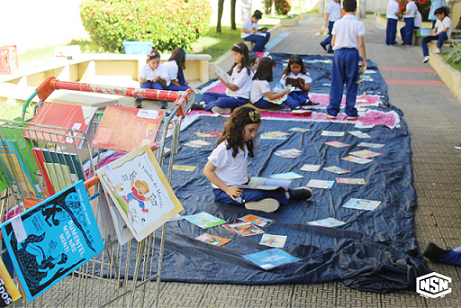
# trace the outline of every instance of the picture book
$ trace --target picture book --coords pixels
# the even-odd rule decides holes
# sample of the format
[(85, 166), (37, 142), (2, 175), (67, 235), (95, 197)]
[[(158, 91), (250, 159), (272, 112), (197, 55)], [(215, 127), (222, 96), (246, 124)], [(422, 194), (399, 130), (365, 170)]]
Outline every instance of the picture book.
[(265, 270), (270, 270), (277, 266), (288, 263), (294, 262), (301, 260), (291, 255), (283, 250), (279, 248), (270, 248), (272, 249), (265, 250), (255, 253), (251, 254), (243, 255), (243, 257)]
[(174, 216), (167, 222), (171, 222), (183, 220), (185, 219), (179, 214), (178, 214)]
[(4, 263), (2, 258), (0, 258), (0, 307), (6, 307), (17, 300), (22, 297), (19, 291), (9, 273)]
[(210, 214), (205, 212), (201, 212), (197, 214), (183, 216), (184, 219), (198, 226), (203, 229), (205, 229), (216, 226), (226, 223), (226, 221)]
[(349, 154), (354, 156), (367, 159), (381, 155), (383, 154), (381, 153), (375, 152), (367, 150), (359, 150), (361, 151), (350, 152)]
[(344, 132), (334, 131), (322, 131), (321, 136), (325, 136), (338, 137), (342, 137), (344, 136)]
[(207, 233), (206, 233), (197, 237), (196, 239), (205, 243), (217, 246), (221, 246), (229, 242), (231, 240), (220, 237), (211, 235)]
[(172, 171), (173, 170), (182, 171), (186, 171), (190, 172), (195, 170), (196, 168), (196, 166), (179, 165), (173, 165)]
[(220, 137), (222, 136), (219, 132), (215, 131), (217, 132), (195, 132), (195, 135), (199, 137), (207, 138), (216, 137)]
[(259, 244), (271, 247), (283, 248), (286, 242), (287, 236), (278, 235), (264, 234), (263, 235)]
[(95, 256), (105, 248), (97, 225), (83, 181), (79, 182), (58, 193), (1, 225), (1, 231), (22, 288), (28, 300), (31, 301)]
[[(83, 144), (83, 139), (76, 139), (63, 136), (66, 135), (81, 137), (87, 130), (97, 110), (95, 107), (56, 103), (44, 102), (30, 122), (32, 124), (51, 126), (55, 128), (51, 128), (39, 127), (40, 133), (33, 131), (38, 128), (32, 125), (28, 125), (31, 130), (26, 130), (23, 132), (23, 136), (36, 140), (43, 140), (63, 144), (74, 145), (74, 140), (80, 149)], [(118, 126), (126, 130), (125, 126), (119, 124), (124, 122), (117, 121)]]
[(353, 156), (347, 156), (349, 157), (340, 158), (343, 160), (352, 162), (360, 164), (365, 164), (369, 163), (373, 161), (372, 159), (366, 159)]
[(320, 180), (311, 179), (306, 186), (308, 187), (317, 188), (327, 189), (331, 189), (334, 183), (334, 181)]
[(364, 147), (376, 148), (380, 148), (384, 147), (384, 144), (370, 143), (362, 142), (357, 145), (357, 146)]
[(287, 139), (287, 136), (291, 135), (288, 133), (283, 132), (279, 131), (275, 131), (273, 132), (269, 132), (261, 134), (260, 138), (263, 139), (276, 139), (283, 140)]
[(303, 178), (303, 176), (298, 174), (294, 172), (286, 172), (288, 173), (284, 173), (269, 175), (269, 178), (275, 179), (290, 180), (296, 179)]
[(372, 200), (360, 199), (352, 198), (346, 202), (343, 206), (345, 208), (355, 209), (359, 210), (372, 211), (376, 208), (381, 204), (381, 201), (376, 201)]
[(286, 79), (286, 83), (287, 85), (291, 85), (298, 88), (303, 88), (305, 84), (305, 80), (302, 78), (293, 78), (287, 77)]
[[(115, 204), (108, 193), (104, 192), (104, 197), (101, 196), (101, 201), (104, 200), (107, 202), (107, 206), (109, 210), (110, 216), (112, 218), (112, 222), (117, 239), (120, 245), (122, 246), (132, 239), (134, 238), (133, 234), (128, 227), (127, 223), (123, 219), (121, 215), (117, 209)], [(102, 219), (98, 219), (98, 222)]]
[(289, 149), (285, 150), (281, 150), (274, 152), (275, 155), (284, 158), (295, 158), (299, 156), (302, 152), (301, 150), (295, 149)]
[(366, 133), (364, 133), (360, 131), (349, 131), (349, 133), (359, 138), (370, 138), (370, 136)]
[(205, 146), (211, 145), (212, 143), (202, 140), (192, 140), (188, 142), (183, 145), (185, 146), (197, 148), (201, 148)]
[(235, 223), (229, 224), (224, 224), (223, 227), (227, 230), (242, 236), (248, 236), (265, 233), (250, 221), (244, 221), (242, 222)]
[(162, 122), (165, 112), (156, 110), (141, 109), (111, 105), (108, 105), (105, 109), (102, 117), (97, 129), (91, 145), (94, 147), (108, 149), (118, 151), (130, 152), (144, 145), (150, 145), (155, 142), (158, 130)]
[(336, 178), (336, 182), (340, 184), (346, 184), (361, 185), (365, 185), (366, 183), (364, 179), (362, 178)]
[(330, 142), (325, 142), (325, 144), (338, 148), (350, 146), (351, 145), (347, 144), (337, 141), (334, 141)]
[(326, 167), (322, 169), (333, 173), (338, 174), (350, 173), (351, 171), (343, 169), (339, 167), (335, 166), (330, 166), (332, 167)]
[(300, 170), (303, 171), (315, 172), (318, 171), (321, 166), (322, 165), (314, 165), (304, 164)]
[(432, 33), (432, 29), (430, 29), (420, 28), (420, 36), (430, 36)]
[(346, 223), (335, 219), (331, 217), (328, 217), (328, 218), (315, 221), (307, 222), (307, 224), (315, 226), (328, 227), (332, 227), (341, 226), (345, 224)]
[(311, 130), (309, 129), (305, 129), (296, 127), (294, 128), (290, 128), (289, 131), (299, 132), (303, 133), (308, 132)]
[(250, 222), (260, 227), (266, 227), (274, 223), (275, 221), (271, 219), (265, 218), (256, 215), (252, 215), (250, 214), (237, 219), (240, 219), (238, 220)]
[(362, 83), (365, 79), (366, 75), (365, 77), (366, 70), (364, 70), (360, 73), (359, 71), (359, 74), (357, 76), (356, 83), (358, 84)]
[(104, 166), (96, 171), (105, 191), (109, 194), (117, 210), (137, 241), (141, 241), (150, 234), (174, 216), (184, 209), (177, 198), (149, 146), (145, 145)]
[(242, 188), (250, 189), (269, 190), (276, 190), (282, 188), (286, 191), (288, 190), (288, 187), (292, 181), (291, 180), (275, 179), (260, 177), (252, 177), (249, 183), (245, 185), (237, 185), (237, 187)]
[(229, 74), (220, 67), (216, 65), (214, 69), (215, 74), (225, 83), (226, 83), (230, 82), (230, 78), (231, 78)]
[[(287, 99), (288, 95), (286, 94), (285, 94), (280, 97), (276, 99), (272, 99), (274, 100), (268, 98), (266, 94), (263, 98), (263, 99), (267, 101), (276, 105), (281, 105)], [(275, 92), (277, 92), (277, 89), (275, 88), (272, 90)]]

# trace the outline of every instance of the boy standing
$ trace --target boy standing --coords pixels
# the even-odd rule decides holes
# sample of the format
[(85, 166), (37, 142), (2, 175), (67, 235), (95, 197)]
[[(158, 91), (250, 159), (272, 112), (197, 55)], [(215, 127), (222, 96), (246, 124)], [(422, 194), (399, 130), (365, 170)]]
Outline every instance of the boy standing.
[(258, 22), (262, 17), (262, 12), (256, 9), (252, 17), (246, 20), (243, 25), (241, 31), (241, 37), (246, 41), (250, 41), (256, 43), (252, 51), (255, 52), (260, 52), (265, 50), (265, 46), (270, 38), (270, 32), (267, 32), (267, 29), (263, 29), (259, 30)]
[(386, 38), (386, 45), (390, 46), (391, 45), (395, 45), (398, 43), (395, 41), (397, 29), (397, 24), (399, 17), (399, 3), (395, 0), (389, 0), (386, 17), (387, 17)]
[(452, 22), (449, 16), (448, 17), (448, 12), (446, 7), (441, 7), (434, 11), (437, 18), (437, 21), (433, 30), (430, 32), (429, 36), (423, 38), (421, 44), (422, 49), (424, 58), (423, 63), (428, 62), (430, 58), (428, 49), (427, 44), (433, 40), (437, 40), (437, 47), (435, 51), (436, 54), (439, 54), (443, 45), (443, 42), (449, 38), (451, 34), (452, 28)]
[(405, 45), (409, 48), (412, 44), (413, 38), (414, 23), (414, 19), (418, 10), (418, 9), (414, 1), (415, 0), (409, 0), (406, 6), (406, 10), (403, 17), (404, 17), (405, 24), (403, 34), (404, 32), (404, 37), (402, 37), (403, 43)]
[(332, 77), (330, 93), (330, 102), (327, 108), (327, 118), (335, 118), (339, 112), (342, 98), (344, 82), (346, 85), (346, 105), (345, 112), (348, 119), (354, 119), (358, 118), (358, 113), (355, 107), (357, 92), (357, 85), (356, 81), (359, 71), (358, 67), (359, 57), (359, 48), (363, 59), (361, 73), (366, 69), (366, 56), (364, 36), (365, 32), (364, 24), (355, 17), (355, 13), (357, 9), (357, 4), (356, 0), (344, 0), (343, 7), (346, 12), (342, 19), (336, 22), (333, 27), (332, 33), (333, 35), (331, 44), (334, 50), (332, 69)]
[[(331, 45), (332, 33), (332, 29), (335, 22), (341, 19), (341, 9), (340, 0), (331, 0), (328, 5), (326, 10), (325, 27), (328, 27), (329, 32), (329, 36), (323, 41), (319, 44), (321, 45), (323, 49), (329, 53), (333, 53), (333, 50)], [(326, 46), (330, 45), (327, 51)]]

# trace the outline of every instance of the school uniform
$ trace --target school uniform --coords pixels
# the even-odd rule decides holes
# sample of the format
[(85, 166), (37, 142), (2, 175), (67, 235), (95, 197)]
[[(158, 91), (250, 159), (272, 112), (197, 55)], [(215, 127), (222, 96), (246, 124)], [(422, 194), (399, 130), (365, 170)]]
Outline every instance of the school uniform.
[(397, 30), (398, 17), (396, 13), (399, 12), (399, 3), (395, 0), (389, 0), (386, 17), (387, 17), (386, 38), (386, 45), (396, 45), (397, 43), (395, 39)]
[[(153, 78), (159, 77), (167, 81), (167, 87), (169, 84), (169, 79), (168, 74), (163, 65), (161, 64), (157, 67), (155, 71), (151, 69), (151, 68), (148, 63), (141, 69), (141, 71), (138, 79), (145, 78), (149, 81), (142, 84), (141, 83), (141, 88), (146, 89), (164, 90), (160, 82), (152, 82)], [(146, 98), (137, 98), (142, 101)]]
[[(265, 93), (271, 92), (271, 90), (269, 82), (265, 80), (254, 80), (251, 88), (250, 97), (250, 102), (256, 107), (262, 109), (269, 109), (275, 107), (281, 106), (270, 102), (269, 102), (267, 97)], [(298, 109), (301, 104), (291, 97), (287, 96), (286, 101), (282, 102), (292, 109)]]
[[(216, 147), (208, 158), (208, 161), (216, 167), (214, 172), (218, 178), (228, 186), (248, 184), (247, 170), (248, 150), (246, 144), (243, 150), (239, 148), (236, 157), (232, 157), (233, 148), (227, 149), (227, 141), (224, 141)], [(237, 205), (243, 205), (247, 202), (253, 202), (268, 198), (276, 199), (281, 205), (287, 205), (287, 201), (284, 190), (270, 191), (250, 189), (242, 189), (242, 195), (236, 198), (236, 201), (212, 183), (213, 191), (216, 200), (223, 203)]]
[[(180, 75), (184, 76), (183, 75), (182, 67), (181, 69), (177, 64), (175, 60), (171, 60), (162, 64), (166, 70), (168, 74), (168, 78), (169, 84), (166, 88), (166, 90), (173, 91), (185, 91), (191, 88), (185, 84), (185, 80), (182, 76), (183, 81), (181, 83), (181, 80)], [(175, 86), (171, 85), (171, 80), (177, 80), (180, 84), (180, 86)]]
[(432, 24), (433, 29), (437, 20), (438, 20), (436, 16), (435, 15), (435, 10), (436, 10), (441, 7), (446, 7), (446, 1), (444, 0), (431, 0), (431, 4), (430, 9), (428, 16), (428, 20), (430, 20), (433, 22)]
[(332, 31), (333, 35), (336, 35), (332, 68), (332, 76), (330, 94), (330, 102), (327, 108), (328, 114), (335, 116), (339, 113), (343, 90), (343, 84), (346, 83), (346, 106), (345, 111), (348, 116), (356, 116), (357, 112), (355, 104), (357, 93), (357, 85), (356, 80), (359, 70), (358, 66), (359, 58), (359, 45), (358, 36), (365, 36), (365, 28), (363, 22), (359, 21), (354, 15), (347, 14), (340, 20), (335, 23)]
[[(449, 38), (451, 34), (452, 30), (452, 22), (450, 18), (451, 17), (446, 16), (442, 21), (438, 20), (437, 21), (435, 25), (437, 29), (436, 35), (432, 36), (428, 36), (423, 38), (421, 43), (422, 51), (423, 49), (423, 54), (425, 57), (430, 55), (429, 54), (427, 44), (433, 40), (437, 40), (437, 48), (440, 48), (439, 49), (443, 46), (443, 42)], [(448, 27), (448, 31), (446, 32), (442, 31)]]
[(404, 27), (403, 34), (404, 32), (404, 37), (402, 37), (403, 42), (408, 45), (412, 45), (413, 37), (414, 23), (414, 19), (418, 10), (416, 5), (414, 1), (409, 1), (406, 6), (406, 11), (410, 12), (404, 16), (405, 25)]
[(335, 0), (331, 0), (327, 6), (326, 13), (330, 14), (329, 15), (328, 17), (329, 25), (328, 23), (329, 36), (324, 40), (320, 43), (323, 47), (329, 45), (328, 52), (333, 52), (331, 45), (332, 34), (332, 30), (334, 23), (342, 18), (341, 13), (341, 4), (338, 2), (333, 1)]
[[(241, 38), (242, 38), (246, 41), (250, 41), (255, 43), (255, 47), (251, 50), (254, 52), (261, 52), (265, 50), (265, 46), (269, 40), (270, 38), (270, 32), (266, 31), (268, 32), (261, 32), (256, 34), (250, 33), (241, 32)], [(252, 22), (251, 18), (250, 18), (246, 20), (242, 26), (243, 29), (248, 30), (252, 30), (253, 28), (258, 31), (259, 27), (258, 22), (254, 23)]]
[(229, 108), (234, 109), (243, 105), (247, 103), (250, 97), (250, 93), (253, 73), (248, 74), (248, 69), (244, 68), (239, 72), (240, 68), (237, 64), (233, 69), (231, 76), (230, 83), (235, 85), (239, 88), (235, 91), (233, 91), (227, 88), (225, 94), (207, 92), (203, 94), (202, 99), (206, 104), (204, 107), (204, 110), (209, 111), (214, 107)]
[(416, 15), (414, 21), (414, 29), (420, 29), (420, 28), (422, 25), (422, 16), (420, 12), (418, 11), (417, 10)]
[[(308, 92), (306, 92), (296, 87), (294, 91), (291, 92), (288, 96), (295, 100), (296, 101), (301, 105), (305, 104), (309, 102)], [(302, 78), (306, 84), (308, 84), (312, 83), (312, 80), (309, 73), (303, 74), (301, 73), (297, 75), (291, 72), (288, 76), (289, 77), (287, 78), (292, 78), (296, 79), (298, 78)], [(287, 87), (286, 82), (287, 76), (283, 75), (281, 78), (280, 82), (283, 86)]]

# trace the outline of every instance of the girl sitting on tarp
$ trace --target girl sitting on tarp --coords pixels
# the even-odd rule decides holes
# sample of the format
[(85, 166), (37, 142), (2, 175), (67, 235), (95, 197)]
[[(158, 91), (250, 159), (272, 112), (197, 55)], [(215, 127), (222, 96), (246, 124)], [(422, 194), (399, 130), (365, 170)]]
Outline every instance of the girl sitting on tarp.
[(308, 93), (310, 91), (311, 85), (312, 80), (309, 73), (308, 73), (303, 60), (300, 56), (296, 55), (292, 55), (289, 59), (288, 63), (285, 69), (281, 75), (280, 83), (285, 87), (295, 86), (295, 89), (289, 93), (289, 97), (298, 102), (301, 106), (306, 105), (313, 106), (314, 104), (309, 100)]
[(183, 70), (186, 68), (185, 59), (186, 61), (186, 55), (185, 50), (179, 47), (174, 49), (168, 61), (162, 64), (167, 71), (170, 84), (166, 88), (166, 90), (175, 91), (185, 91), (190, 88), (187, 83), (185, 79)]

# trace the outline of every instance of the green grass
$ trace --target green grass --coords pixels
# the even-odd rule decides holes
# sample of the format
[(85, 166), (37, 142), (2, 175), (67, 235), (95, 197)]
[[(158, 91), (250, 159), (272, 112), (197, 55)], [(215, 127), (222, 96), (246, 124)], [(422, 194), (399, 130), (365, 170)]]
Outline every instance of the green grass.
[[(8, 99), (4, 97), (0, 97), (0, 119), (5, 120), (12, 120), (16, 118), (21, 116), (23, 107), (25, 101), (21, 100)], [(25, 118), (26, 120), (32, 118), (33, 110), (32, 104), (31, 103), (27, 109), (27, 112)]]
[(461, 71), (461, 62), (455, 63), (454, 63), (451, 61), (447, 61), (447, 59), (446, 59), (449, 53), (442, 53), (440, 54), (445, 61), (453, 68), (459, 71), (460, 73)]

